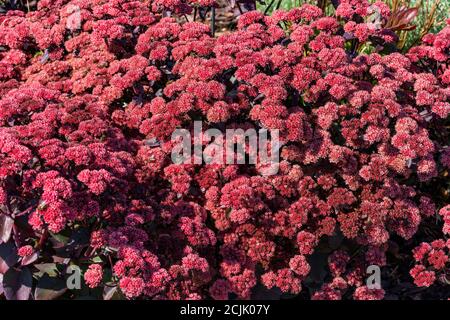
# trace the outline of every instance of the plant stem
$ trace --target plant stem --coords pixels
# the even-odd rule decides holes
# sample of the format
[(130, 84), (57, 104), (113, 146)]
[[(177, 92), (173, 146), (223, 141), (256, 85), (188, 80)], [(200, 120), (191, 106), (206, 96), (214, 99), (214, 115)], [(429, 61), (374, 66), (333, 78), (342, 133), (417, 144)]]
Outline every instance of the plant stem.
[(266, 15), (272, 6), (274, 4), (275, 0), (272, 0), (266, 8), (264, 12), (264, 15)]
[(211, 20), (211, 33), (214, 38), (215, 34), (215, 8), (214, 5), (211, 9), (211, 15), (212, 13)]

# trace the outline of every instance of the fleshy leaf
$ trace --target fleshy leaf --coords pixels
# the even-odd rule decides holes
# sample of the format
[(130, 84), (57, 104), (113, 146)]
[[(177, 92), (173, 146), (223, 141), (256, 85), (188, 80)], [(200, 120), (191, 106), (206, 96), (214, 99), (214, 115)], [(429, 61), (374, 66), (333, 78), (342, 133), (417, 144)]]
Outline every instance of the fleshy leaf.
[(29, 269), (27, 268), (18, 269), (14, 268), (10, 268), (3, 276), (3, 288), (5, 296), (7, 300), (28, 300), (31, 292), (32, 284), (32, 275)]
[(39, 272), (35, 273), (35, 274), (39, 276), (44, 276), (42, 275), (47, 274), (50, 276), (54, 276), (58, 275), (59, 271), (56, 263), (44, 263), (40, 264), (37, 264), (33, 266), (39, 270)]
[(0, 296), (4, 293), (3, 284), (3, 274), (0, 273)]
[(103, 295), (103, 299), (106, 300), (112, 300), (115, 295), (117, 295), (117, 286), (105, 286), (104, 288)]
[(1, 244), (0, 245), (0, 272), (1, 274), (5, 274), (10, 268), (11, 267), (18, 262), (19, 258), (16, 247), (11, 243), (3, 243)]
[(14, 220), (8, 216), (4, 214), (0, 214), (0, 243), (3, 242), (8, 242), (11, 236), (11, 232), (14, 224)]
[(24, 257), (21, 262), (21, 265), (24, 266), (31, 264), (37, 260), (39, 256), (39, 252), (33, 252), (33, 254), (29, 256)]
[(35, 300), (53, 300), (59, 297), (64, 294), (67, 290), (66, 283), (62, 279), (55, 277), (51, 277), (47, 274), (44, 274), (39, 280), (36, 286), (35, 293)]

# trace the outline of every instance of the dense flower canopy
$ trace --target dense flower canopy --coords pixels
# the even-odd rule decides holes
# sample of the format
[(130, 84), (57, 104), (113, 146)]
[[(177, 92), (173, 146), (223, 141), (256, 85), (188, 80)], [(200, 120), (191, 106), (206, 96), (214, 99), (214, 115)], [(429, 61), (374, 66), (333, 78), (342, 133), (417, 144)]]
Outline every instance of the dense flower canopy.
[[(308, 4), (288, 11), (278, 10), (270, 17), (254, 10), (239, 17), (238, 30), (213, 38), (207, 25), (197, 22), (180, 23), (175, 17), (164, 17), (163, 9), (184, 12), (192, 5), (211, 5), (212, 1), (41, 0), (37, 12), (10, 11), (0, 17), (0, 203), (2, 212), (15, 222), (14, 237), (3, 242), (13, 244), (22, 260), (38, 252), (32, 264), (52, 261), (65, 244), (58, 241), (58, 235), (70, 235), (81, 230), (88, 233), (89, 242), (70, 253), (73, 264), (88, 259), (84, 278), (91, 289), (100, 286), (109, 268), (109, 278), (127, 298), (180, 299), (249, 299), (259, 287), (299, 295), (305, 282), (310, 283), (311, 261), (326, 241), (338, 239), (340, 244), (328, 251), (327, 278), (315, 292), (309, 291), (311, 299), (340, 299), (348, 292), (355, 299), (382, 299), (385, 290), (367, 288), (365, 281), (367, 265), (386, 266), (390, 239), (412, 239), (423, 221), (440, 215), (444, 221), (443, 233), (450, 233), (450, 210), (436, 206), (430, 185), (450, 166), (449, 133), (445, 126), (450, 112), (450, 23), (438, 34), (425, 36), (422, 43), (405, 54), (380, 50), (365, 53), (356, 51), (354, 44), (396, 42), (396, 34), (368, 23), (369, 3), (363, 0), (342, 1), (334, 16), (325, 16), (319, 8)], [(228, 127), (280, 129), (282, 143), (279, 174), (263, 177), (255, 165), (178, 165), (171, 163), (171, 133), (178, 128), (192, 129), (194, 119), (202, 121), (203, 129)], [(417, 286), (429, 286), (448, 264), (450, 244), (441, 237), (430, 244), (423, 243), (411, 254), (418, 263), (410, 272)], [(389, 8), (377, 3), (385, 17), (390, 16)], [(80, 23), (73, 23), (75, 13)]]

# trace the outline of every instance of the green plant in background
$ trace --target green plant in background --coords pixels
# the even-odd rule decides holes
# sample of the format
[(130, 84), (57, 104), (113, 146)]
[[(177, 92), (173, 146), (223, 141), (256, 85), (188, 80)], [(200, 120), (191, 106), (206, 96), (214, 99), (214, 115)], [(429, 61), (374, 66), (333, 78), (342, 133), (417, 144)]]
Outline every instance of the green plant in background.
[[(406, 51), (414, 45), (420, 42), (421, 38), (428, 33), (438, 33), (445, 25), (445, 21), (450, 11), (450, 0), (382, 0), (390, 6), (392, 12), (392, 16), (389, 20), (385, 22), (384, 26), (390, 28), (399, 35), (398, 50)], [(274, 10), (279, 9), (289, 10), (307, 3), (316, 5), (323, 9), (328, 16), (335, 10), (331, 0), (262, 0), (257, 2), (257, 9), (270, 15)], [(377, 0), (369, 0), (373, 3)]]
[(450, 0), (418, 0), (404, 1), (395, 0), (391, 1), (386, 1), (391, 5), (403, 6), (415, 7), (418, 8), (418, 14), (412, 22), (416, 27), (414, 30), (402, 32), (400, 34), (399, 48), (405, 50), (409, 49), (415, 44), (419, 43), (422, 37), (428, 33), (438, 33), (445, 25), (445, 19), (448, 18), (448, 14), (450, 11)]
[(257, 10), (263, 11), (267, 14), (271, 14), (274, 10), (279, 9), (289, 10), (296, 7), (300, 7), (302, 5), (306, 3), (313, 3), (317, 1), (297, 0), (263, 0), (257, 2)]
[(331, 0), (262, 0), (257, 2), (257, 10), (263, 11), (267, 14), (271, 14), (274, 10), (279, 9), (289, 10), (296, 7), (299, 7), (306, 3), (315, 5), (323, 9), (326, 14), (331, 14), (334, 10)]

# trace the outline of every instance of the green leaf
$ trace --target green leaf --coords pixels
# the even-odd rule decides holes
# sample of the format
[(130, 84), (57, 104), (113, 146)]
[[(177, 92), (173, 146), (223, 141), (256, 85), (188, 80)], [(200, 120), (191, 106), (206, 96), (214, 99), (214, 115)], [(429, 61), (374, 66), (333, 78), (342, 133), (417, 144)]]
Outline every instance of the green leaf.
[(37, 51), (34, 55), (34, 57), (37, 57), (43, 55), (44, 52), (42, 51)]
[(93, 258), (90, 260), (94, 263), (102, 263), (103, 261), (100, 256), (97, 256)]
[(42, 277), (46, 274), (52, 277), (54, 277), (58, 275), (59, 273), (59, 271), (56, 263), (41, 263), (43, 264), (39, 264), (33, 265), (40, 271), (35, 273), (38, 277)]
[(61, 234), (57, 234), (50, 232), (51, 237), (55, 240), (60, 244), (64, 244), (65, 245), (69, 241), (69, 237), (65, 236)]

